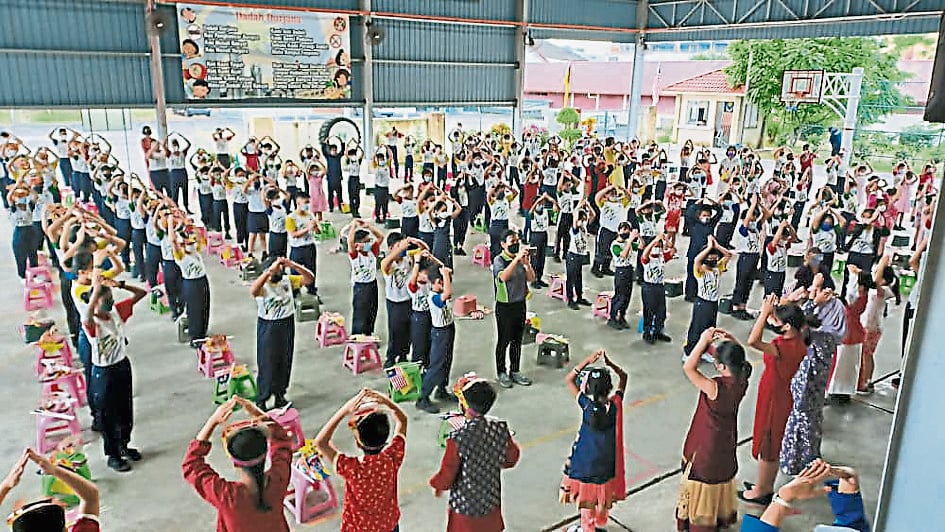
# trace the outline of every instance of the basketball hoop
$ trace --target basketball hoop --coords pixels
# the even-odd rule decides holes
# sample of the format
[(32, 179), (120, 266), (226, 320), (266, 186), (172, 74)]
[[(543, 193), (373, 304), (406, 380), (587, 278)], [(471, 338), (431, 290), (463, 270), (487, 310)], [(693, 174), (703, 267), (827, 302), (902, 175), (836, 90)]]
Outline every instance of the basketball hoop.
[(785, 102), (786, 110), (790, 112), (796, 112), (799, 104), (805, 96), (805, 92), (797, 92), (791, 92), (789, 97), (785, 98)]

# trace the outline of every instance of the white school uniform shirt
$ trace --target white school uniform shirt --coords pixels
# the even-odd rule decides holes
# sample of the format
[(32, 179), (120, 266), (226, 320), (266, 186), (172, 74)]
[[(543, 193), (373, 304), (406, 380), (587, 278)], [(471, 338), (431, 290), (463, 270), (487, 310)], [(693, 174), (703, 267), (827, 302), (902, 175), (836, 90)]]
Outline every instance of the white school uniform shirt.
[(664, 255), (658, 255), (660, 256), (643, 257), (642, 263), (643, 271), (643, 279), (645, 283), (658, 284), (662, 284), (664, 281), (664, 266), (665, 264)]
[(158, 234), (158, 229), (156, 223), (156, 218), (153, 216), (149, 216), (146, 221), (145, 224), (146, 239), (148, 244), (159, 246), (161, 245), (161, 238)]
[(509, 193), (502, 196), (496, 196), (490, 205), (491, 213), (491, 220), (496, 221), (509, 220), (510, 204), (510, 198), (513, 196)]
[(390, 268), (390, 272), (384, 274), (386, 300), (393, 302), (405, 302), (409, 300), (411, 296), (408, 287), (408, 283), (412, 269), (412, 265), (410, 260), (405, 258), (391, 262)]
[(345, 166), (346, 172), (348, 176), (359, 176), (360, 172), (361, 160), (358, 158), (346, 158)]
[(206, 276), (206, 267), (202, 257), (199, 252), (195, 251), (191, 253), (184, 252), (180, 259), (175, 259), (181, 271), (182, 278), (189, 280), (199, 279)]
[(212, 195), (212, 199), (215, 201), (222, 201), (226, 200), (226, 189), (222, 182), (216, 182), (210, 186), (210, 191)]
[(719, 280), (723, 269), (717, 267), (711, 269), (707, 272), (703, 272), (697, 269), (695, 275), (697, 282), (697, 296), (706, 301), (714, 302), (719, 300)]
[(402, 216), (404, 218), (413, 218), (418, 216), (417, 203), (415, 199), (409, 199), (403, 198), (400, 203)]
[(38, 194), (34, 200), (34, 206), (31, 219), (32, 222), (41, 222), (43, 217), (43, 206), (53, 204), (53, 198), (48, 189), (44, 188), (42, 192)]
[(359, 253), (353, 257), (349, 253), (349, 258), (351, 266), (351, 279), (352, 283), (375, 283), (377, 276), (377, 271), (376, 256), (371, 248), (363, 252)]
[(160, 245), (162, 257), (162, 261), (174, 261), (173, 249), (173, 245), (170, 233), (165, 233), (161, 240)]
[(246, 192), (242, 188), (246, 181), (245, 179), (239, 179), (237, 180), (232, 180), (233, 185), (232, 192), (232, 202), (239, 204), (247, 204), (249, 201), (249, 197)]
[(127, 347), (124, 332), (124, 322), (118, 312), (113, 308), (109, 313), (109, 319), (102, 319), (98, 317), (92, 317), (95, 327), (95, 333), (90, 335), (87, 329), (86, 334), (91, 347), (91, 361), (94, 366), (103, 367), (113, 366), (127, 357)]
[(53, 140), (54, 145), (56, 149), (57, 155), (61, 159), (68, 158), (69, 154), (68, 141), (66, 140)]
[(882, 330), (883, 316), (886, 304), (886, 299), (894, 295), (888, 287), (884, 286), (876, 289), (870, 289), (868, 295), (867, 304), (861, 319), (863, 325), (866, 330), (874, 332)]
[(185, 156), (183, 152), (179, 152), (175, 155), (173, 151), (168, 157), (168, 167), (171, 169), (186, 169), (186, 163)]
[(626, 209), (622, 201), (613, 202), (611, 201), (605, 201), (600, 207), (600, 226), (616, 233), (621, 222), (625, 221)]
[(826, 231), (819, 229), (817, 231), (812, 233), (812, 238), (814, 246), (818, 247), (822, 253), (831, 253), (837, 251), (837, 235), (834, 230)]
[(166, 170), (168, 167), (168, 160), (163, 150), (159, 148), (158, 150), (151, 155), (149, 164), (148, 168), (153, 171), (156, 170)]
[(467, 169), (467, 173), (472, 177), (474, 183), (478, 186), (484, 185), (485, 174), (485, 168), (481, 165), (478, 166), (474, 164)]
[(284, 208), (281, 206), (273, 204), (267, 212), (269, 225), (269, 232), (274, 233), (286, 233), (286, 224), (287, 214)]
[(262, 198), (262, 188), (256, 188), (252, 186), (247, 193), (248, 203), (248, 211), (252, 213), (264, 213), (266, 210), (265, 204)]
[(277, 283), (268, 282), (263, 285), (260, 296), (256, 296), (258, 318), (271, 321), (280, 320), (294, 315), (295, 305), (292, 284), (287, 275), (283, 275), (283, 278)]
[[(296, 212), (292, 212), (286, 217), (285, 224), (287, 232), (292, 231), (297, 231), (308, 224), (313, 217), (311, 213), (306, 213), (301, 215)], [(304, 233), (301, 237), (294, 237), (290, 232), (288, 236), (288, 244), (291, 248), (308, 246), (315, 243), (314, 235), (309, 231)]]
[(221, 154), (229, 154), (229, 145), (230, 141), (221, 138), (220, 140), (215, 140), (214, 142), (216, 154), (220, 155)]
[(120, 219), (127, 220), (131, 218), (135, 206), (128, 198), (116, 197), (114, 202), (115, 216)]
[(434, 160), (434, 153), (432, 150), (422, 151), (422, 162), (425, 164), (433, 164)]
[(767, 259), (767, 264), (766, 269), (771, 272), (776, 273), (782, 273), (786, 271), (787, 263), (787, 245), (783, 243), (776, 245), (772, 242), (766, 246), (765, 252)]
[(444, 328), (453, 324), (454, 318), (450, 300), (443, 300), (441, 293), (431, 292), (428, 297), (429, 301), (429, 310), (431, 318), (431, 323), (433, 327), (440, 328)]
[(548, 209), (546, 208), (540, 211), (536, 209), (532, 214), (531, 219), (531, 224), (530, 228), (531, 232), (547, 232), (549, 224), (549, 218)]
[(146, 229), (146, 223), (144, 218), (138, 210), (136, 205), (132, 204), (131, 212), (129, 217), (132, 229), (139, 230)]
[(376, 187), (388, 187), (390, 183), (390, 169), (386, 166), (379, 166), (375, 171), (374, 178)]
[(28, 227), (32, 226), (32, 220), (33, 216), (32, 211), (27, 204), (26, 209), (15, 208), (12, 213), (13, 222), (15, 227)]
[(658, 232), (658, 218), (655, 214), (648, 216), (639, 216), (638, 221), (640, 236), (645, 237), (655, 237)]
[(734, 204), (729, 207), (722, 205), (721, 212), (720, 223), (732, 223), (735, 219)]
[(579, 194), (566, 191), (558, 194), (559, 205), (561, 214), (571, 214), (574, 210), (574, 206), (579, 198)]
[(428, 312), (430, 308), (429, 300), (428, 296), (430, 292), (429, 285), (428, 283), (421, 284), (419, 283), (412, 286), (408, 284), (408, 291), (411, 297), (411, 307), (414, 312)]
[(428, 207), (423, 213), (419, 213), (418, 218), (418, 231), (424, 233), (433, 233), (435, 228), (434, 229), (430, 208)]
[(865, 229), (853, 240), (850, 246), (850, 251), (855, 253), (870, 254), (874, 253), (873, 242), (873, 233), (875, 229), (872, 225)]
[(622, 242), (618, 239), (615, 239), (611, 245), (610, 251), (611, 251), (614, 268), (625, 267), (629, 267), (635, 263), (636, 253), (631, 251), (627, 257), (622, 257), (621, 254), (626, 247), (630, 245), (628, 242)]
[(211, 180), (208, 175), (202, 174), (198, 172), (196, 176), (198, 194), (205, 195), (212, 194)]
[(456, 191), (455, 195), (457, 200), (461, 207), (468, 207), (468, 191), (465, 184), (456, 184), (452, 190)]
[(585, 227), (576, 228), (572, 227), (571, 232), (572, 237), (569, 245), (568, 252), (580, 255), (588, 255), (588, 234)]
[(556, 186), (558, 182), (558, 168), (547, 168), (542, 171), (542, 180), (541, 184), (547, 186)]
[(72, 163), (73, 171), (83, 173), (89, 173), (89, 169), (88, 164), (86, 159), (80, 155), (73, 158)]

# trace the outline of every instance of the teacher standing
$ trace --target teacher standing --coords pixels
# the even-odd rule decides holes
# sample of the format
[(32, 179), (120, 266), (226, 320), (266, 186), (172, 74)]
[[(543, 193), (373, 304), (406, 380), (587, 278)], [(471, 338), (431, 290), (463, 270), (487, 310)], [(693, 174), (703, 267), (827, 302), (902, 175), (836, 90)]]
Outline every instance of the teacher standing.
[[(498, 337), (495, 354), (496, 360), (497, 380), (502, 387), (510, 388), (515, 384), (528, 387), (533, 382), (520, 372), (521, 347), (526, 315), (526, 298), (528, 294), (528, 283), (535, 282), (536, 276), (529, 259), (530, 248), (522, 248), (518, 231), (510, 229), (503, 234), (501, 242), (502, 252), (493, 259), (492, 270), (494, 274), (496, 306), (495, 314), (497, 323)], [(508, 354), (508, 368), (506, 365)]]

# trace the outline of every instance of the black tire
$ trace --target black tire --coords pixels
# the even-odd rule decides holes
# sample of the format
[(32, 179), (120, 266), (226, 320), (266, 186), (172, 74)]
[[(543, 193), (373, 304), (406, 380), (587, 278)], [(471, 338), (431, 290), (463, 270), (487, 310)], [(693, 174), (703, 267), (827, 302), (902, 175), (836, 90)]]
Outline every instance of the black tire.
[(335, 125), (342, 123), (350, 124), (357, 133), (357, 139), (360, 145), (361, 141), (361, 133), (359, 128), (355, 122), (345, 117), (337, 117), (324, 122), (319, 131), (319, 143), (324, 144), (331, 135), (331, 131)]

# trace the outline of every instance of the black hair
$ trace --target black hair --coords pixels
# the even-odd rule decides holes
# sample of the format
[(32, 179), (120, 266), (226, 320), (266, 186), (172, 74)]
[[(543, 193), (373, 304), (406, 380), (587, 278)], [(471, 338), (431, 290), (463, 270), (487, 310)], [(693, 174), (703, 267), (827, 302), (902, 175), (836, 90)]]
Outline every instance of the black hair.
[(752, 371), (752, 366), (746, 359), (746, 355), (743, 346), (736, 342), (728, 340), (724, 340), (715, 345), (714, 354), (717, 362), (727, 367), (737, 379), (746, 381), (750, 378)]
[(147, 135), (151, 134), (152, 131), (150, 127), (151, 126), (145, 125), (142, 128), (142, 133), (143, 135)]
[(405, 239), (405, 235), (397, 231), (393, 231), (388, 234), (386, 239), (388, 248), (392, 247), (395, 244)]
[(517, 230), (511, 229), (507, 229), (502, 235), (502, 242), (505, 242), (510, 236), (515, 235), (517, 236), (519, 234)]
[(12, 527), (13, 532), (61, 531), (65, 529), (66, 525), (65, 511), (63, 507), (55, 504), (44, 504), (31, 510), (28, 510), (13, 522)]
[(443, 275), (438, 268), (432, 267), (427, 270), (428, 281), (431, 285), (436, 282), (443, 279)]
[[(250, 461), (264, 456), (268, 451), (268, 440), (264, 432), (256, 428), (247, 428), (237, 432), (227, 440), (227, 450), (234, 459), (244, 461)], [(265, 500), (266, 477), (265, 473), (265, 460), (261, 460), (257, 465), (240, 468), (253, 478), (256, 484), (258, 497), (257, 502), (257, 509), (262, 512), (268, 512), (272, 510)]]
[(492, 385), (486, 381), (480, 381), (473, 384), (463, 391), (463, 395), (469, 408), (473, 410), (477, 413), (484, 416), (490, 411), (496, 399), (496, 392)]
[(610, 428), (614, 421), (608, 412), (607, 405), (608, 400), (613, 387), (612, 379), (609, 371), (604, 368), (592, 367), (585, 374), (586, 382), (584, 386), (584, 394), (591, 402), (588, 421), (589, 425), (595, 430), (604, 430)]
[(354, 234), (354, 242), (363, 242), (367, 240), (370, 236), (370, 231), (363, 229), (357, 229)]
[(884, 281), (894, 293), (897, 305), (901, 304), (901, 297), (899, 283), (899, 278), (891, 266), (886, 266), (881, 274)]
[(198, 79), (193, 81), (193, 87), (196, 87), (201, 86), (207, 88), (209, 92), (211, 90), (209, 84), (206, 80), (200, 79)]
[(358, 421), (356, 427), (361, 448), (366, 454), (378, 454), (386, 443), (390, 434), (390, 420), (386, 414), (379, 412), (373, 412)]
[(803, 335), (805, 345), (811, 345), (810, 328), (815, 328), (821, 326), (821, 321), (814, 314), (806, 315), (799, 305), (793, 304), (787, 304), (785, 305), (778, 305), (775, 309), (774, 313), (777, 319), (783, 323), (789, 325)]
[(304, 190), (300, 190), (296, 192), (296, 202), (299, 203), (298, 200), (301, 199), (309, 199), (310, 195), (306, 192)]
[(87, 251), (81, 251), (72, 257), (72, 268), (74, 272), (89, 270), (93, 268), (94, 257), (92, 253)]
[(181, 46), (182, 49), (185, 44), (191, 44), (195, 49), (195, 54), (199, 54), (200, 49), (198, 44), (193, 40), (188, 38), (183, 40)]
[[(335, 72), (333, 77), (333, 81), (334, 81), (336, 85), (341, 86), (339, 82), (339, 77), (343, 75), (347, 78), (349, 84), (350, 83), (351, 77), (350, 73), (345, 69), (340, 69)], [(343, 86), (347, 86), (347, 82), (346, 84)]]

